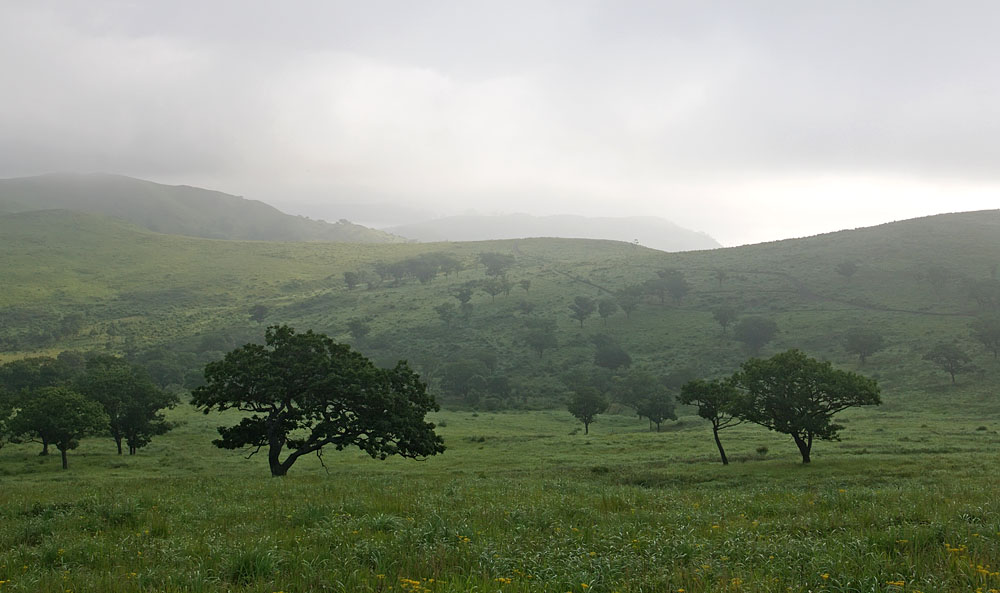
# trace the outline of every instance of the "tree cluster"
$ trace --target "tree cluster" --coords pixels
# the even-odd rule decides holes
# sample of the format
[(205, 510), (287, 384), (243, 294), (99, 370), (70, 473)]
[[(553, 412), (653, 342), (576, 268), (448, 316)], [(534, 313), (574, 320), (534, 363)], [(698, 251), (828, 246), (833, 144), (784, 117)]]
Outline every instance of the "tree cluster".
[(797, 350), (790, 350), (766, 359), (751, 359), (746, 361), (736, 373), (724, 380), (708, 381), (698, 380), (690, 382), (682, 388), (680, 402), (698, 407), (698, 414), (712, 422), (714, 437), (724, 464), (728, 462), (718, 434), (719, 430), (743, 422), (751, 422), (777, 432), (790, 435), (797, 447), (804, 463), (810, 463), (812, 445), (815, 440), (836, 440), (843, 426), (833, 423), (833, 415), (850, 407), (880, 404), (880, 394), (876, 381), (855, 373), (834, 369), (830, 363), (818, 361)]
[(171, 428), (161, 411), (178, 403), (176, 397), (157, 388), (144, 369), (119, 358), (105, 355), (93, 355), (86, 358), (72, 353), (63, 353), (58, 358), (38, 357), (11, 362), (0, 367), (0, 437), (20, 442), (33, 441), (42, 444), (42, 455), (48, 455), (50, 444), (60, 451), (64, 470), (68, 467), (67, 452), (77, 447), (81, 438), (105, 433), (115, 441), (119, 454), (123, 454), (123, 444), (127, 446), (130, 454), (147, 445), (154, 436), (163, 434)]

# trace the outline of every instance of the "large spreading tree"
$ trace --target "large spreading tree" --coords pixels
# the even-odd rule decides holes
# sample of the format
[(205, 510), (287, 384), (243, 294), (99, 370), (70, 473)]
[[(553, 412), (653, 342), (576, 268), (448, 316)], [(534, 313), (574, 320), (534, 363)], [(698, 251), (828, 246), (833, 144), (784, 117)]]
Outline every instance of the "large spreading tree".
[(751, 359), (743, 363), (740, 370), (733, 375), (732, 382), (740, 392), (735, 415), (775, 431), (790, 435), (799, 449), (803, 463), (809, 463), (813, 440), (836, 440), (841, 426), (833, 423), (832, 418), (837, 413), (851, 407), (881, 404), (879, 389), (875, 381), (855, 373), (834, 369), (830, 363), (818, 361), (797, 350), (790, 350), (765, 359)]
[(237, 425), (219, 427), (220, 438), (213, 441), (218, 447), (230, 449), (254, 448), (252, 454), (266, 447), (272, 476), (284, 476), (299, 457), (311, 453), (321, 454), (324, 447), (344, 448), (355, 445), (373, 457), (384, 459), (391, 454), (416, 459), (445, 451), (442, 440), (434, 431), (434, 424), (425, 422), (425, 415), (439, 407), (418, 376), (402, 361), (390, 369), (379, 368), (368, 359), (345, 344), (336, 343), (325, 335), (312, 332), (299, 333), (287, 326), (272, 326), (267, 329), (264, 345), (249, 344), (228, 353), (223, 360), (205, 365), (206, 384), (193, 390), (192, 403), (206, 413), (234, 409), (247, 414)]

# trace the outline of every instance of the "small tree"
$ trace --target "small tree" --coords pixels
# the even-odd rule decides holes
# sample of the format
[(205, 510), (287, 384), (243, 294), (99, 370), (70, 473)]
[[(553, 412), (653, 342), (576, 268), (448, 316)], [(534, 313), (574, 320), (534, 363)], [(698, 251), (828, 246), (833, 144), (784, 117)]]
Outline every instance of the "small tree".
[(354, 290), (362, 280), (361, 274), (355, 271), (343, 271), (343, 277), (348, 290)]
[(754, 355), (758, 354), (763, 347), (772, 340), (777, 331), (777, 324), (772, 320), (761, 317), (745, 317), (734, 327), (734, 337), (745, 345), (749, 352)]
[(609, 405), (607, 399), (598, 391), (591, 387), (579, 387), (574, 393), (569, 403), (568, 408), (569, 412), (585, 425), (585, 434), (589, 434), (589, 424), (593, 422), (596, 416), (606, 411)]
[(494, 277), (504, 276), (507, 272), (514, 264), (516, 260), (512, 255), (493, 252), (486, 252), (479, 255), (480, 262), (486, 267), (485, 272), (487, 276)]
[(646, 417), (651, 423), (655, 424), (656, 432), (660, 432), (661, 424), (666, 420), (676, 420), (674, 398), (661, 384), (649, 392), (637, 402), (636, 413), (642, 417)]
[(680, 270), (672, 269), (665, 269), (658, 272), (661, 278), (664, 282), (664, 287), (666, 291), (676, 303), (680, 303), (683, 298), (690, 292), (690, 285), (687, 281), (684, 274)]
[(994, 360), (998, 360), (998, 353), (1000, 353), (1000, 317), (979, 318), (971, 324), (971, 328), (973, 337), (994, 354)]
[[(392, 369), (377, 368), (371, 361), (344, 344), (338, 344), (326, 336), (309, 331), (299, 335), (289, 326), (272, 326), (265, 333), (265, 345), (249, 344), (228, 353), (223, 360), (209, 363), (205, 370), (206, 384), (192, 391), (192, 404), (206, 413), (233, 409), (246, 414), (236, 425), (218, 428), (221, 438), (212, 441), (216, 446), (229, 449), (254, 448), (251, 455), (266, 447), (272, 476), (283, 476), (299, 457), (332, 446), (338, 450), (355, 445), (371, 456), (384, 459), (389, 455), (418, 458), (444, 452), (443, 440), (434, 433), (434, 424), (423, 421), (427, 412), (437, 410), (438, 406), (418, 376), (402, 360)], [(290, 451), (283, 460), (280, 456), (286, 448)]]
[(371, 331), (370, 318), (355, 317), (347, 321), (347, 329), (351, 336), (356, 340), (360, 340), (366, 337)]
[(594, 313), (596, 309), (596, 304), (592, 298), (584, 296), (577, 296), (569, 307), (571, 311), (571, 317), (579, 321), (581, 329), (583, 327), (584, 321)]
[(518, 285), (526, 292), (524, 293), (528, 293), (531, 287), (531, 280), (529, 279), (523, 279), (518, 282)]
[(950, 375), (952, 384), (956, 384), (956, 375), (963, 372), (970, 371), (975, 369), (971, 362), (971, 359), (966, 352), (953, 343), (947, 343), (943, 342), (938, 344), (931, 350), (924, 355), (923, 359), (934, 363)]
[(720, 326), (722, 328), (723, 334), (725, 334), (729, 325), (737, 319), (738, 313), (735, 307), (729, 306), (724, 306), (713, 309), (712, 314), (714, 319)]
[(491, 278), (486, 280), (480, 285), (483, 291), (491, 296), (491, 302), (495, 302), (495, 297), (505, 291), (505, 283), (499, 278)]
[(261, 304), (257, 304), (252, 307), (250, 311), (250, 316), (252, 320), (259, 323), (265, 320), (269, 312), (269, 310), (267, 306)]
[(631, 285), (620, 291), (616, 296), (617, 304), (625, 313), (628, 320), (632, 312), (636, 310), (642, 299), (643, 293), (643, 287), (640, 285)]
[(452, 322), (458, 317), (459, 313), (458, 308), (453, 304), (449, 302), (446, 302), (434, 307), (435, 312), (437, 313), (440, 319), (444, 322), (446, 327), (451, 327)]
[(591, 340), (596, 347), (594, 359), (594, 364), (612, 371), (622, 368), (626, 368), (630, 366), (632, 362), (631, 357), (609, 336), (601, 334), (593, 336)]
[(603, 298), (598, 303), (598, 313), (602, 319), (605, 326), (607, 325), (607, 318), (615, 313), (619, 307), (615, 300), (610, 298)]
[(46, 387), (33, 392), (25, 400), (13, 420), (11, 429), (13, 433), (52, 444), (60, 451), (63, 470), (68, 469), (67, 452), (77, 447), (81, 438), (101, 432), (107, 428), (108, 419), (99, 403), (89, 399), (83, 395), (64, 387)]
[(833, 423), (832, 418), (836, 413), (851, 407), (881, 404), (879, 389), (875, 381), (857, 374), (834, 369), (829, 362), (820, 362), (797, 350), (790, 350), (767, 359), (751, 359), (742, 364), (740, 371), (733, 375), (732, 382), (740, 391), (735, 409), (739, 417), (780, 433), (789, 434), (799, 449), (803, 463), (809, 463), (812, 444), (815, 439), (836, 440), (841, 426)]
[(728, 274), (724, 269), (719, 268), (714, 271), (714, 276), (718, 283), (718, 287), (721, 289), (725, 280), (728, 279)]
[(554, 321), (545, 319), (525, 319), (526, 332), (523, 337), (523, 342), (538, 353), (539, 358), (543, 357), (544, 351), (558, 347), (558, 341), (555, 333), (556, 325)]
[(865, 363), (868, 357), (884, 348), (885, 342), (883, 336), (878, 332), (872, 329), (864, 328), (855, 328), (847, 332), (844, 336), (843, 340), (844, 348), (850, 353), (858, 355), (861, 365)]
[(852, 261), (845, 261), (838, 264), (836, 268), (837, 273), (849, 280), (857, 272), (858, 268), (857, 264)]
[(712, 425), (714, 438), (723, 464), (727, 466), (729, 462), (719, 436), (719, 431), (743, 422), (734, 411), (737, 402), (738, 392), (730, 382), (715, 380), (711, 381), (695, 380), (685, 384), (681, 389), (679, 402), (686, 405), (695, 405), (699, 416), (710, 421)]

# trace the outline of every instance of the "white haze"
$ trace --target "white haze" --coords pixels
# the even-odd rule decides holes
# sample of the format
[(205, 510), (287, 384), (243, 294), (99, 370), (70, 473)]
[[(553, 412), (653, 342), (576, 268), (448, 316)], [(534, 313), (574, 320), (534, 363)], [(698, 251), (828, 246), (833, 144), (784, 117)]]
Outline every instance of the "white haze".
[(1000, 207), (1000, 37), (995, 34), (1000, 5), (992, 2), (622, 2), (618, 1), (444, 2), (134, 2), (98, 0), (87, 2), (7, 2), (0, 5), (0, 62), (5, 82), (0, 97), (0, 178), (59, 171), (101, 171), (202, 186), (266, 201), (288, 211), (336, 220), (345, 212), (372, 213), (357, 222), (401, 223), (407, 218), (469, 211), (661, 216), (731, 245), (798, 236), (930, 214)]

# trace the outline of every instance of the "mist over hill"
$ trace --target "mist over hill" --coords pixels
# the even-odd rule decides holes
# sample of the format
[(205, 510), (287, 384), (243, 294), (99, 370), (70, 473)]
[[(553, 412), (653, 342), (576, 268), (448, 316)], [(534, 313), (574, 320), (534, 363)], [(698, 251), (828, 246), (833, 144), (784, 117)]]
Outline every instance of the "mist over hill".
[(663, 251), (671, 252), (710, 249), (722, 247), (717, 241), (706, 234), (683, 228), (665, 219), (654, 217), (588, 217), (571, 215), (534, 216), (526, 214), (509, 214), (505, 215), (464, 215), (447, 217), (386, 228), (388, 232), (422, 242), (447, 241), (471, 241), (544, 237), (604, 239), (639, 243), (644, 246)]
[(401, 238), (343, 220), (333, 223), (286, 214), (265, 203), (215, 191), (189, 186), (171, 186), (123, 176), (106, 174), (50, 174), (39, 176), (0, 180), (0, 213), (59, 209), (100, 214), (120, 218), (156, 232), (216, 239), (279, 241), (336, 241), (366, 243), (402, 242)]

